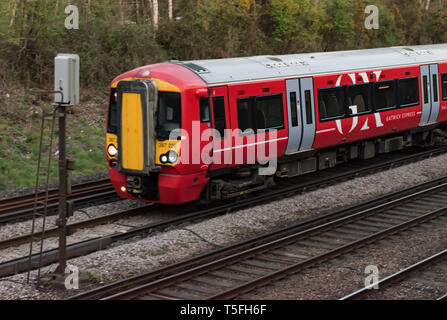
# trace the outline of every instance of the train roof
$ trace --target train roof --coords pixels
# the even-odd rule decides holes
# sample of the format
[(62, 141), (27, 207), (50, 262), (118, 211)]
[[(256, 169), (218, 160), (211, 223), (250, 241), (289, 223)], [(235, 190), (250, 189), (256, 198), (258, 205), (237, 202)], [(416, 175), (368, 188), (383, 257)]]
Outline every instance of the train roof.
[(355, 70), (374, 69), (405, 65), (429, 63), (447, 60), (447, 44), (411, 46), (330, 52), (278, 55), (272, 55), (232, 58), (173, 62), (189, 69), (203, 79), (207, 85), (215, 85), (235, 82), (279, 78), (296, 77), (327, 73), (334, 73)]

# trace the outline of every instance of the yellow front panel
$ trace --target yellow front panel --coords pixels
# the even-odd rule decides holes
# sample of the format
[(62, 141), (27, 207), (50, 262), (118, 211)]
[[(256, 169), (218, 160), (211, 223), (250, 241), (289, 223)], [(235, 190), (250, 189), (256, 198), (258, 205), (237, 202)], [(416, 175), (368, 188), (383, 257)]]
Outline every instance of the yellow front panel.
[(143, 171), (143, 130), (141, 98), (140, 94), (134, 93), (123, 93), (122, 100), (122, 146), (120, 147), (122, 154), (122, 167), (125, 169), (136, 170)]

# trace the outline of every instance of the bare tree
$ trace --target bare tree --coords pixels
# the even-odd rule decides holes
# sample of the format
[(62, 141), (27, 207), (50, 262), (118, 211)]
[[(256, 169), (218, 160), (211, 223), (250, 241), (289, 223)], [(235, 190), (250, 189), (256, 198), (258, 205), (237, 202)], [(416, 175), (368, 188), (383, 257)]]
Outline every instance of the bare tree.
[(142, 10), (142, 14), (145, 20), (149, 15), (150, 10), (152, 10), (152, 1), (148, 0), (143, 0)]
[(14, 4), (11, 17), (10, 24), (9, 26), (11, 27), (14, 24), (16, 16), (17, 6), (17, 2), (20, 0), (15, 0), (14, 3)]
[(173, 18), (173, 0), (168, 0), (168, 14), (169, 20), (172, 20)]
[(158, 28), (159, 13), (158, 6), (158, 0), (152, 0), (153, 16), (153, 25), (155, 30), (159, 29)]
[(119, 0), (119, 4), (120, 16), (121, 24), (124, 24), (124, 14), (123, 9), (124, 11), (123, 6), (123, 0)]
[(136, 0), (135, 3), (136, 19), (137, 23), (141, 22), (140, 21), (140, 17), (139, 0)]
[(425, 8), (426, 11), (429, 10), (431, 2), (431, 0), (427, 0), (427, 2), (426, 2), (424, 7), (424, 0), (418, 0), (418, 2), (420, 6)]

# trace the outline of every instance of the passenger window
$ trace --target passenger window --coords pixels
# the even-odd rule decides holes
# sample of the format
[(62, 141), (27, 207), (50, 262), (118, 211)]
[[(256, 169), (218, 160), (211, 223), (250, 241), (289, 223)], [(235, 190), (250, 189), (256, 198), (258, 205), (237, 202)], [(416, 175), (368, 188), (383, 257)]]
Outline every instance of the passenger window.
[(416, 105), (419, 103), (419, 93), (418, 78), (410, 78), (402, 79), (398, 80), (399, 102), (400, 107), (404, 107)]
[(209, 122), (211, 119), (210, 115), (209, 100), (208, 98), (200, 98), (200, 114), (201, 122)]
[(243, 98), (245, 99), (239, 99), (237, 102), (238, 124), (239, 130), (244, 131), (248, 129), (254, 130), (253, 117), (252, 118), (251, 103), (251, 99), (247, 98)]
[(345, 115), (344, 100), (344, 91), (343, 87), (338, 87), (336, 88), (332, 88), (320, 89), (318, 90), (319, 104), (319, 115), (320, 121), (325, 120), (329, 120), (332, 118), (341, 117)]
[(225, 101), (223, 96), (218, 96), (220, 97), (214, 97), (213, 100), (214, 123), (215, 128), (220, 135), (220, 139), (225, 138), (226, 121), (225, 112)]
[(283, 113), (283, 108), (282, 93), (277, 95), (264, 96), (256, 97), (255, 100), (254, 117), (257, 130), (270, 129), (279, 129), (283, 128), (284, 124)]
[(395, 83), (394, 81), (385, 81), (379, 82), (374, 83), (373, 91), (374, 109), (377, 111), (393, 108), (396, 106)]
[(290, 95), (290, 102), (291, 114), (292, 126), (294, 127), (298, 126), (298, 120), (297, 109), (297, 105), (296, 92), (291, 92)]
[(428, 88), (428, 78), (425, 74), (425, 76), (423, 76), (423, 82), (424, 98), (424, 102), (426, 105), (429, 101), (428, 96), (429, 95)]
[(437, 80), (437, 76), (435, 73), (433, 76), (433, 86), (434, 98), (434, 102), (438, 102), (438, 85), (439, 85)]
[(306, 114), (306, 124), (312, 124), (313, 120), (312, 113), (312, 105), (311, 96), (311, 92), (310, 90), (306, 90), (305, 92), (305, 96)]
[(447, 73), (443, 73), (442, 76), (441, 80), (442, 90), (442, 98), (443, 100), (447, 100)]
[(353, 112), (350, 107), (355, 105), (359, 114), (371, 111), (371, 107), (370, 84), (362, 84), (360, 85), (353, 85), (347, 87), (347, 98), (348, 108), (347, 110), (349, 114), (352, 114)]

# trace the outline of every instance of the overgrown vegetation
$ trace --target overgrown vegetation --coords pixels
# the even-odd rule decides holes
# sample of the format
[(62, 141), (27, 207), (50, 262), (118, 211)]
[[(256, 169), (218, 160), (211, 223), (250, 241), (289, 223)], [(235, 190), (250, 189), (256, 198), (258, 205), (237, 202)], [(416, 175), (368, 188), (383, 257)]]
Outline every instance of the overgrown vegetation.
[[(59, 52), (76, 52), (82, 57), (82, 82), (84, 86), (103, 87), (117, 74), (134, 67), (169, 59), (202, 59), (264, 54), (281, 54), (314, 51), (336, 50), (384, 46), (447, 42), (447, 0), (374, 0), (248, 0), (174, 0), (174, 19), (168, 19), (167, 1), (158, 1), (160, 21), (156, 30), (152, 25), (152, 0), (13, 0), (0, 2), (0, 53), (2, 85), (8, 80), (20, 80), (27, 86), (34, 84), (46, 84), (52, 79), (53, 57)], [(369, 30), (364, 27), (366, 5), (375, 4), (380, 10), (380, 30)], [(79, 30), (68, 30), (63, 26), (68, 14), (63, 11), (68, 4), (79, 7)]]
[[(106, 169), (104, 153), (104, 121), (108, 84), (118, 74), (139, 66), (171, 59), (202, 59), (267, 54), (279, 54), (403, 45), (447, 42), (447, 0), (273, 0), (174, 0), (174, 19), (168, 19), (167, 1), (141, 0), (0, 0), (0, 189), (33, 185), (37, 153), (40, 108), (50, 108), (49, 100), (36, 98), (23, 88), (51, 88), (53, 73), (53, 57), (60, 52), (77, 52), (81, 58), (82, 105), (74, 108), (70, 121), (70, 151), (75, 158), (78, 175)], [(380, 10), (380, 28), (376, 30), (365, 29), (365, 6), (375, 4)], [(68, 4), (79, 7), (79, 30), (68, 30), (63, 26), (68, 14), (63, 11)], [(153, 27), (155, 2), (159, 3), (159, 18), (158, 28)]]

